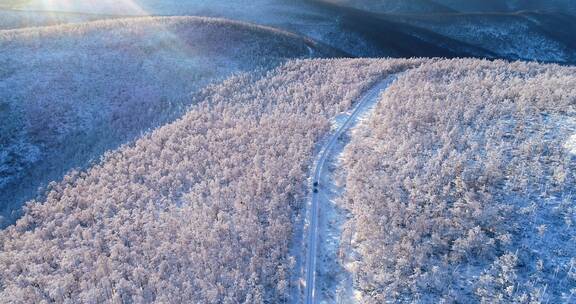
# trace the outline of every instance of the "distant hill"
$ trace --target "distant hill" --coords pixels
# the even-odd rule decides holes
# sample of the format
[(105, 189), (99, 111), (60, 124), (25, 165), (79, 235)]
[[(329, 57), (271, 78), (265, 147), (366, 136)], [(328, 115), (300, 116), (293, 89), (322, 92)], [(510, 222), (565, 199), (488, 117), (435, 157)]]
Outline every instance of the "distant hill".
[(576, 2), (571, 0), (468, 0), (464, 1), (452, 0), (433, 0), (437, 3), (442, 4), (455, 10), (462, 12), (512, 12), (526, 10), (532, 10), (548, 12), (576, 14)]
[(565, 13), (528, 11), (510, 12), (484, 12), (466, 13), (442, 10), (438, 11), (428, 10), (424, 13), (419, 10), (391, 11), (380, 11), (377, 5), (368, 7), (367, 2), (340, 4), (329, 1), (315, 1), (316, 5), (338, 17), (338, 25), (341, 30), (359, 35), (367, 47), (360, 49), (352, 47), (346, 50), (361, 57), (365, 51), (370, 56), (389, 56), (398, 57), (421, 56), (500, 58), (511, 60), (529, 60), (567, 64), (576, 64), (576, 18)]
[[(441, 3), (441, 4), (451, 8), (456, 11), (463, 12), (506, 12), (512, 9), (511, 3), (518, 1), (500, 0), (464, 0), (466, 1), (458, 0), (431, 0), (437, 3)], [(434, 12), (428, 12), (431, 13), (436, 13)]]
[(30, 12), (31, 17), (22, 12), (8, 14), (0, 26), (12, 27), (72, 22), (102, 18), (120, 18), (129, 15), (159, 14), (164, 15), (202, 15), (237, 19), (288, 30), (321, 42), (349, 56), (362, 57), (456, 57), (495, 58), (531, 60), (567, 64), (576, 63), (574, 41), (576, 41), (573, 29), (576, 25), (576, 18), (569, 14), (575, 13), (576, 2), (564, 0), (540, 1), (522, 1), (476, 0), (466, 1), (444, 0), (359, 0), (296, 0), (292, 1), (272, 0), (247, 1), (243, 0), (185, 1), (168, 0), (164, 1), (143, 0), (118, 3), (110, 0), (96, 2), (85, 0), (71, 2), (59, 0), (49, 2), (34, 0), (20, 7), (27, 10), (52, 10), (43, 17), (39, 11)]
[(398, 0), (318, 0), (329, 2), (342, 4), (376, 12), (389, 13), (418, 14), (434, 14), (450, 12), (461, 12), (465, 13), (480, 12), (513, 12), (527, 10), (547, 12), (565, 13), (576, 14), (576, 2), (569, 0), (463, 0), (410, 0), (406, 1)]
[(440, 13), (455, 12), (457, 11), (447, 6), (432, 0), (365, 0), (361, 1), (345, 0), (335, 1), (325, 1), (328, 2), (333, 2), (353, 6), (360, 9), (371, 11), (393, 13), (427, 13), (436, 12)]
[(576, 41), (575, 37), (576, 29), (576, 18), (569, 15), (554, 13), (519, 12), (517, 13), (468, 13), (423, 15), (386, 16), (386, 18), (406, 25), (410, 25), (436, 33), (450, 39), (459, 41), (465, 44), (488, 50), (496, 57), (514, 60), (534, 60), (546, 62), (576, 63)]
[[(254, 303), (291, 303), (290, 290), (302, 284), (297, 259), (304, 251), (297, 240), (306, 228), (307, 201), (311, 190), (310, 169), (335, 120), (359, 101), (359, 97), (380, 80), (394, 74), (398, 77), (380, 96), (373, 110), (349, 133), (343, 136), (344, 152), (332, 168), (341, 180), (337, 186), (323, 179), (319, 186), (335, 190), (333, 204), (347, 211), (342, 233), (321, 238), (342, 240), (334, 246), (337, 260), (353, 274), (350, 286), (357, 302), (370, 304), (427, 302), (490, 303), (571, 303), (575, 272), (576, 236), (574, 197), (576, 193), (576, 68), (549, 64), (463, 59), (324, 59), (291, 61), (263, 75), (237, 75), (201, 91), (179, 120), (159, 127), (104, 155), (100, 162), (58, 178), (34, 201), (29, 202), (18, 222), (0, 231), (0, 302), (13, 303), (71, 302)], [(144, 104), (132, 104), (126, 116), (135, 116)], [(318, 278), (336, 275), (332, 269)], [(51, 120), (60, 121), (65, 117), (53, 116)]]

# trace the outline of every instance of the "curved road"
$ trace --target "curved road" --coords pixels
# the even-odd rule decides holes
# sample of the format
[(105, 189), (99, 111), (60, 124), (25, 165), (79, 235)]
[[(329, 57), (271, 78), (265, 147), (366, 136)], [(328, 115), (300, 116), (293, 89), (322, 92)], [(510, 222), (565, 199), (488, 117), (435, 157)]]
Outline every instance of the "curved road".
[(354, 124), (359, 115), (366, 110), (366, 106), (372, 103), (375, 103), (381, 92), (387, 88), (396, 79), (396, 75), (392, 75), (379, 82), (363, 95), (354, 107), (352, 113), (347, 117), (345, 121), (331, 137), (327, 143), (322, 147), (320, 157), (316, 164), (314, 172), (313, 181), (312, 202), (310, 214), (307, 258), (305, 284), (305, 298), (304, 303), (309, 304), (313, 304), (317, 303), (316, 280), (317, 249), (318, 239), (318, 223), (320, 203), (320, 195), (324, 192), (321, 182), (326, 173), (325, 168), (326, 163), (333, 151), (340, 136), (349, 130)]

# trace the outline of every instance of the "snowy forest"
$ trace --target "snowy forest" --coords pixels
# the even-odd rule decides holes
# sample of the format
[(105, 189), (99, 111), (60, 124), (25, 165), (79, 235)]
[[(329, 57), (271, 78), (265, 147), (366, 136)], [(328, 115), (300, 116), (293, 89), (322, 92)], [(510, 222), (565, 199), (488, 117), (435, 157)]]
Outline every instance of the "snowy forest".
[(576, 0), (0, 0), (0, 304), (58, 303), (169, 304), (189, 303), (214, 304), (461, 304), (576, 304)]
[(0, 303), (102, 303), (198, 302), (203, 303), (290, 303), (290, 290), (299, 284), (291, 275), (298, 257), (289, 254), (297, 216), (302, 213), (309, 190), (306, 185), (316, 144), (330, 129), (329, 118), (351, 107), (360, 94), (377, 80), (400, 72), (398, 79), (382, 94), (374, 112), (350, 133), (338, 173), (345, 178), (345, 192), (336, 200), (351, 214), (341, 238), (351, 240), (340, 249), (354, 250), (357, 260), (346, 266), (353, 275), (355, 287), (364, 303), (402, 302), (569, 303), (576, 298), (576, 260), (574, 191), (576, 156), (576, 69), (554, 65), (474, 60), (297, 60), (264, 74), (241, 74), (199, 92), (183, 117), (105, 155), (95, 166), (83, 171), (70, 171), (62, 181), (51, 183), (44, 194), (26, 204), (24, 216), (0, 234)]
[(346, 191), (340, 201), (353, 216), (344, 233), (352, 236), (351, 246), (360, 256), (350, 267), (364, 303), (400, 302), (405, 303), (572, 303), (576, 300), (575, 189), (576, 153), (574, 138), (576, 131), (576, 68), (549, 65), (462, 60), (450, 60), (424, 65), (406, 72), (382, 96), (373, 115), (354, 131), (342, 161), (342, 173), (345, 177)]
[(258, 79), (246, 74), (233, 77), (220, 84), (208, 88), (199, 95), (200, 102), (190, 107), (184, 117), (147, 135), (133, 143), (105, 155), (100, 163), (86, 171), (69, 173), (62, 181), (51, 183), (44, 196), (27, 204), (24, 215), (16, 224), (0, 232), (0, 302), (13, 303), (71, 302), (96, 303), (106, 302), (117, 303), (282, 303), (287, 301), (290, 285), (289, 276), (294, 258), (288, 255), (294, 214), (302, 208), (306, 191), (305, 183), (315, 143), (329, 128), (328, 119), (349, 107), (359, 94), (379, 78), (419, 65), (422, 60), (316, 60), (291, 62)]

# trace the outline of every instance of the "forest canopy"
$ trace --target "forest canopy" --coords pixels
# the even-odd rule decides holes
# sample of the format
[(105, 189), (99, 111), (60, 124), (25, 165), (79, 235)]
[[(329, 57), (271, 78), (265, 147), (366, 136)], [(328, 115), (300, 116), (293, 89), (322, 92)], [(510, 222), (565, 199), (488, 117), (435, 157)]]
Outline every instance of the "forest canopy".
[(342, 172), (346, 179), (346, 191), (341, 203), (352, 213), (347, 228), (359, 257), (352, 271), (365, 303), (401, 302), (492, 303), (569, 303), (576, 298), (575, 196), (576, 157), (567, 144), (576, 132), (576, 68), (503, 61), (449, 60), (425, 65), (404, 73), (383, 95), (373, 115), (354, 132), (344, 154)]
[(12, 303), (69, 302), (98, 303), (104, 302), (225, 303), (277, 303), (286, 301), (291, 283), (289, 279), (293, 258), (288, 255), (294, 215), (302, 209), (306, 192), (305, 183), (316, 143), (329, 129), (329, 118), (348, 109), (362, 91), (383, 77), (416, 66), (422, 60), (314, 60), (290, 62), (260, 78), (244, 74), (233, 77), (200, 93), (186, 115), (174, 123), (162, 127), (134, 142), (106, 155), (100, 163), (86, 171), (72, 172), (59, 182), (52, 183), (43, 198), (28, 203), (23, 217), (14, 225), (0, 232), (0, 301)]
[(348, 59), (344, 60), (295, 60), (264, 74), (239, 74), (194, 95), (183, 117), (109, 153), (89, 169), (70, 172), (64, 179), (51, 183), (44, 195), (26, 205), (24, 216), (14, 225), (0, 232), (0, 303), (56, 302), (287, 303), (290, 289), (299, 283), (292, 279), (296, 257), (290, 254), (297, 216), (304, 211), (309, 173), (318, 144), (330, 130), (330, 118), (351, 108), (360, 95), (384, 77), (397, 73), (398, 78), (383, 94), (373, 113), (352, 132), (340, 165), (340, 173), (345, 179), (345, 191), (338, 202), (351, 213), (344, 234), (352, 236), (354, 286), (366, 303), (430, 301), (499, 303), (570, 302), (576, 291), (576, 259), (574, 191), (576, 115), (576, 69), (554, 65), (477, 60), (427, 60)]

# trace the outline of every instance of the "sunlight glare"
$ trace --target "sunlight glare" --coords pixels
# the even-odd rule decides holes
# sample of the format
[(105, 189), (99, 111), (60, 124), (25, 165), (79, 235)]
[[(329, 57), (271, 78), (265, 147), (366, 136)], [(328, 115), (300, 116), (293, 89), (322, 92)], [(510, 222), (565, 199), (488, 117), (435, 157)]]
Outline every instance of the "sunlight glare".
[[(143, 4), (147, 0), (31, 0), (25, 7), (29, 10), (36, 10), (54, 12), (69, 12), (91, 14), (115, 15), (124, 16), (150, 16), (155, 14), (151, 8), (149, 9)], [(195, 58), (199, 49), (190, 45), (176, 32), (169, 29), (159, 21), (156, 35), (153, 36), (160, 41), (170, 41), (169, 49), (174, 52), (185, 58)]]
[(130, 15), (149, 15), (145, 9), (135, 1), (131, 0), (32, 0), (27, 6), (31, 9), (48, 11), (71, 12), (95, 14), (107, 14)]

